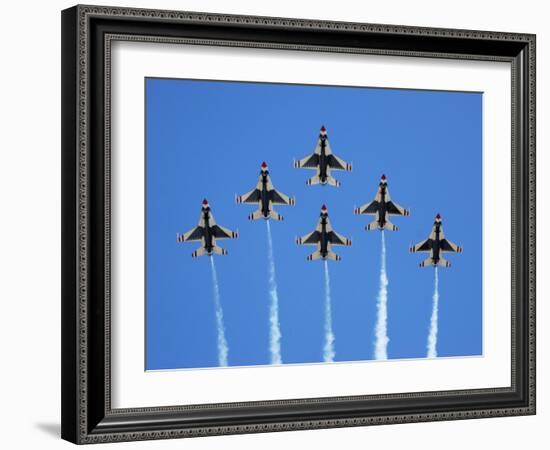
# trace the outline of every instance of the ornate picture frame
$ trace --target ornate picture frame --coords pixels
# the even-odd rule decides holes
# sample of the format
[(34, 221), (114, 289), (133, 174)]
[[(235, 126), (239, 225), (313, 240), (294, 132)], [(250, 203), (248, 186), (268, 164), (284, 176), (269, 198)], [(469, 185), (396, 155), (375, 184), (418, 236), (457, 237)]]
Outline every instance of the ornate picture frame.
[[(228, 15), (78, 5), (62, 12), (62, 438), (77, 444), (339, 427), (535, 414), (535, 35), (524, 34), (295, 19)], [(497, 386), (486, 388), (266, 400), (125, 408), (113, 408), (111, 334), (115, 325), (111, 321), (111, 181), (111, 124), (110, 119), (111, 85), (111, 47), (117, 41), (258, 49), (405, 57), (505, 62), (511, 65), (511, 231), (511, 361), (510, 386)]]

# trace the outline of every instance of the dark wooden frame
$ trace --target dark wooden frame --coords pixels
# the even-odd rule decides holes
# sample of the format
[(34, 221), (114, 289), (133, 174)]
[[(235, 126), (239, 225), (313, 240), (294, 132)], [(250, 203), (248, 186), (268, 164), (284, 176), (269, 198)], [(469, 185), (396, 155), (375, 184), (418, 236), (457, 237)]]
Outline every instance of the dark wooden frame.
[[(62, 12), (62, 438), (77, 443), (87, 443), (319, 428), (535, 414), (535, 35), (289, 19), (89, 6), (76, 6)], [(111, 40), (136, 40), (160, 42), (189, 42), (199, 45), (217, 45), (321, 51), (445, 58), (508, 61), (512, 64), (512, 262), (512, 385), (504, 388), (307, 399), (226, 404), (144, 408), (128, 410), (112, 409), (110, 399), (110, 107), (110, 44)]]

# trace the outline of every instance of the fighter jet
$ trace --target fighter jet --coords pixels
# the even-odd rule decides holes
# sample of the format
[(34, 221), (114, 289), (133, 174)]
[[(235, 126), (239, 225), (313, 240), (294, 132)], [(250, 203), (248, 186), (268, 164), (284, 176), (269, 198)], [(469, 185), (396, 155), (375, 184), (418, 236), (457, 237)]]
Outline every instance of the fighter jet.
[(431, 234), (427, 239), (409, 248), (411, 253), (418, 252), (429, 252), (430, 256), (420, 263), (420, 267), (425, 267), (430, 265), (436, 267), (450, 267), (451, 263), (442, 257), (442, 253), (451, 252), (461, 253), (464, 250), (459, 246), (445, 239), (442, 227), (441, 217), (439, 213), (435, 217), (435, 219)]
[(373, 201), (353, 210), (355, 214), (366, 214), (376, 216), (375, 220), (365, 227), (366, 231), (377, 229), (382, 230), (397, 231), (398, 227), (393, 224), (389, 221), (389, 216), (395, 215), (410, 216), (410, 211), (391, 201), (390, 195), (387, 186), (387, 177), (383, 174), (381, 178), (375, 198)]
[(233, 239), (238, 238), (239, 234), (216, 224), (207, 199), (203, 199), (202, 206), (198, 226), (194, 228), (182, 235), (178, 233), (176, 238), (177, 242), (200, 241), (202, 246), (192, 253), (192, 257), (198, 257), (206, 254), (210, 256), (214, 254), (221, 255), (228, 255), (227, 251), (216, 245), (216, 239)]
[(307, 257), (308, 261), (319, 259), (340, 261), (342, 258), (331, 251), (332, 246), (337, 245), (351, 246), (352, 242), (351, 240), (333, 231), (328, 215), (327, 207), (324, 204), (321, 209), (320, 218), (316, 228), (314, 231), (300, 238), (296, 239), (296, 243), (300, 245), (316, 245), (318, 250)]
[(294, 161), (294, 168), (300, 168), (313, 169), (317, 171), (316, 175), (306, 181), (307, 185), (321, 184), (322, 185), (330, 185), (339, 187), (341, 183), (331, 176), (331, 170), (339, 170), (352, 171), (352, 165), (346, 162), (332, 153), (325, 127), (321, 126), (320, 132), (317, 144), (315, 148), (314, 153), (298, 161)]
[(265, 161), (261, 164), (261, 168), (258, 183), (255, 189), (241, 196), (236, 196), (236, 203), (241, 203), (258, 204), (258, 209), (247, 217), (251, 220), (255, 220), (263, 217), (265, 220), (272, 219), (281, 221), (284, 217), (273, 210), (272, 205), (295, 205), (295, 199), (289, 197), (282, 193), (275, 190), (271, 181), (267, 164)]

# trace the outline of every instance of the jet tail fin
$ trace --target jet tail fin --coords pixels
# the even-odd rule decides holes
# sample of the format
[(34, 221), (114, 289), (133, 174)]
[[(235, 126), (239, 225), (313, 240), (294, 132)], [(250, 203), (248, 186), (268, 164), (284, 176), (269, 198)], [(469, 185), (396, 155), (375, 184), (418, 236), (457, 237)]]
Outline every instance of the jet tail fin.
[(270, 218), (277, 221), (281, 221), (284, 220), (284, 217), (275, 211), (271, 210), (273, 211), (270, 211)]
[(258, 209), (248, 216), (248, 219), (251, 220), (256, 220), (264, 217), (262, 212), (261, 209)]
[(451, 264), (448, 260), (441, 258), (438, 260), (437, 264), (435, 264), (433, 258), (429, 257), (420, 263), (420, 267), (435, 266), (446, 268), (450, 267), (452, 265)]
[(332, 260), (337, 261), (341, 261), (341, 257), (330, 250), (323, 259), (323, 256), (322, 256), (320, 251), (317, 251), (311, 254), (312, 255), (307, 256), (307, 260), (309, 261), (321, 259)]

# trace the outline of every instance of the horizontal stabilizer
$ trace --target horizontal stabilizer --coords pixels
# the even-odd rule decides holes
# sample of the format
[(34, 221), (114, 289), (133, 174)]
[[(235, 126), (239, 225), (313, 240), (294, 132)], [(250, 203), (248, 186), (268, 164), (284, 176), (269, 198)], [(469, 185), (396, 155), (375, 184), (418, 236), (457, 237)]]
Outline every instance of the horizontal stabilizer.
[(324, 257), (322, 256), (320, 251), (317, 251), (306, 257), (308, 261), (316, 260), (320, 259), (327, 260), (341, 261), (341, 257), (333, 252), (329, 251)]
[(425, 267), (432, 266), (434, 262), (434, 260), (430, 257), (428, 257), (419, 264), (420, 267)]
[(261, 218), (265, 218), (265, 217), (262, 212), (261, 209), (259, 209), (257, 210), (248, 216), (248, 219), (251, 220), (256, 220)]
[(278, 213), (272, 210), (269, 217), (274, 220), (279, 221), (285, 220), (284, 219), (284, 217)]
[(329, 185), (337, 187), (340, 187), (341, 185), (341, 183), (337, 180), (331, 176), (328, 176), (327, 179), (326, 183)]
[(191, 256), (193, 257), (193, 258), (202, 256), (206, 254), (206, 249), (203, 247), (202, 247), (192, 252)]
[(320, 251), (316, 251), (310, 255), (307, 256), (307, 260), (309, 261), (316, 260), (321, 258), (321, 254)]
[(437, 266), (446, 268), (451, 267), (451, 263), (448, 261), (442, 258), (440, 258), (437, 264)]
[(365, 228), (367, 231), (376, 230), (374, 229), (379, 229), (379, 222), (376, 220), (368, 224)]
[(337, 261), (341, 261), (341, 257), (333, 252), (331, 251), (329, 251), (326, 256), (325, 259)]
[(214, 254), (221, 255), (226, 255), (228, 254), (227, 250), (224, 249), (218, 246), (214, 246), (212, 250), (213, 255)]
[(391, 223), (392, 222), (386, 221), (384, 227), (385, 230), (392, 231), (397, 231), (398, 229), (398, 227)]
[(310, 179), (306, 180), (306, 185), (315, 185), (320, 183), (320, 179), (318, 175), (311, 177)]

